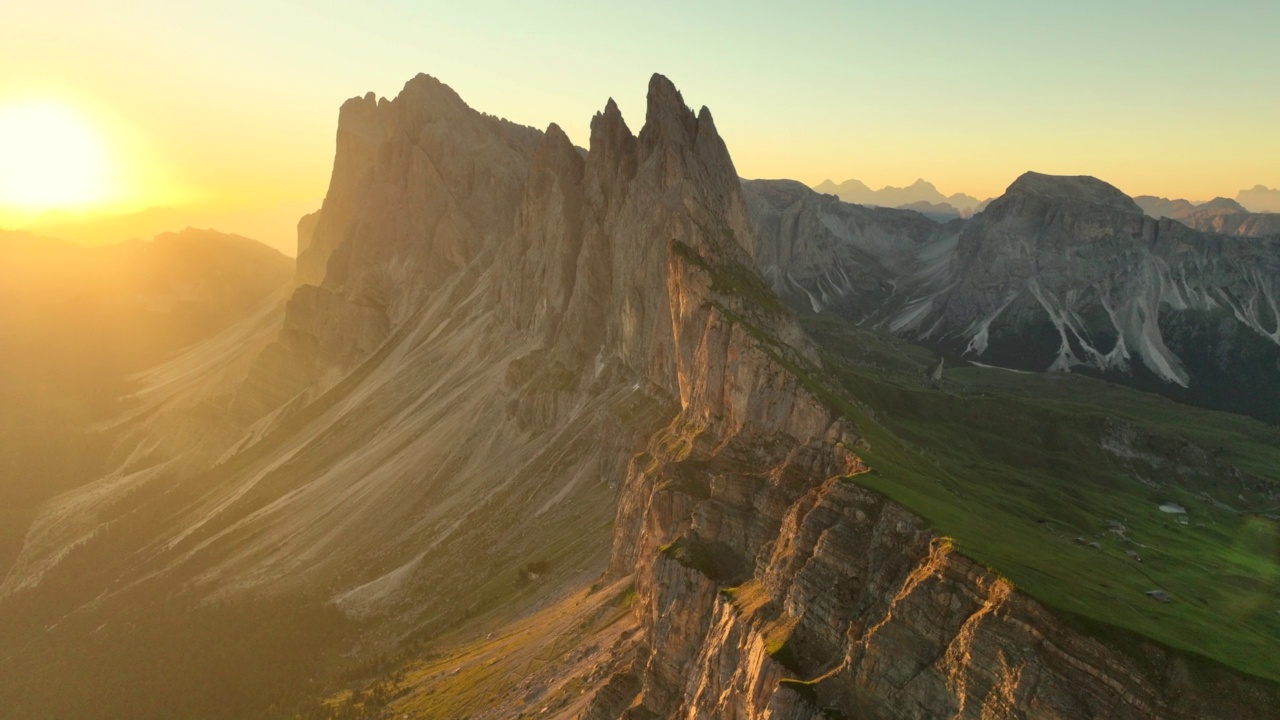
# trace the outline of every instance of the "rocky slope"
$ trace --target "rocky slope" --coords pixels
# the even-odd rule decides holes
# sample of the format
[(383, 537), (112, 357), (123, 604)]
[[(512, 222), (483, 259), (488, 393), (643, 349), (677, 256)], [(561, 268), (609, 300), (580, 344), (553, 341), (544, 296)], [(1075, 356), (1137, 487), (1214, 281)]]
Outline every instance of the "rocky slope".
[[(1147, 645), (1143, 661), (1071, 629), (985, 568), (959, 555), (911, 514), (846, 480), (869, 469), (858, 456), (864, 443), (825, 382), (813, 348), (755, 277), (732, 240), (776, 261), (822, 250), (855, 270), (915, 256), (912, 227), (932, 235), (934, 226), (917, 215), (854, 210), (820, 226), (833, 233), (822, 243), (769, 249), (745, 231), (699, 235), (697, 244), (672, 243), (666, 273), (680, 412), (630, 460), (622, 486), (606, 580), (634, 578), (639, 631), (608, 635), (562, 652), (563, 666), (518, 683), (493, 705), (436, 703), (464, 694), (480, 669), (466, 659), (451, 672), (429, 671), (425, 685), (401, 687), (409, 697), (390, 711), (421, 710), (495, 718), (530, 710), (554, 717), (1093, 717), (1228, 717), (1265, 707), (1274, 691), (1219, 671), (1211, 681), (1186, 677), (1181, 656)], [(808, 193), (784, 183), (746, 183), (743, 190), (748, 208), (778, 193), (782, 209), (760, 231), (789, 227), (798, 243), (812, 238), (795, 230), (799, 212), (787, 213), (788, 199)], [(693, 169), (688, 154), (679, 175), (703, 186), (692, 197), (719, 197), (738, 207), (728, 167), (716, 152), (714, 173)], [(500, 630), (480, 654), (496, 663), (513, 637)], [(850, 254), (835, 242), (853, 235), (868, 249)], [(698, 227), (730, 227), (741, 220), (722, 215)], [(569, 178), (580, 177), (568, 151), (562, 154)], [(687, 199), (682, 206), (700, 213), (715, 208)], [(650, 184), (643, 162), (632, 183)], [(650, 132), (654, 114), (652, 88), (649, 119), (640, 141)], [(549, 213), (558, 226), (565, 210)], [(764, 274), (778, 281), (763, 258)]]
[(744, 196), (763, 242), (756, 246), (755, 262), (775, 293), (816, 312), (836, 307), (862, 318), (876, 313), (904, 289), (903, 279), (915, 273), (921, 249), (958, 232), (958, 224), (941, 226), (913, 211), (867, 207), (843, 202), (832, 196), (819, 194), (794, 181), (750, 180), (742, 182)]
[[(731, 268), (725, 277), (747, 282), (754, 235), (733, 167), (708, 111), (692, 114), (666, 79), (653, 79), (645, 127), (633, 135), (612, 102), (593, 120), (590, 152), (575, 149), (555, 125), (543, 133), (474, 112), (443, 84), (421, 75), (393, 101), (357, 98), (342, 107), (331, 190), (318, 217), (302, 222), (296, 283), (282, 313), (258, 314), (144, 376), (136, 408), (120, 421), (115, 470), (44, 505), (0, 587), (6, 627), (25, 646), (43, 642), (48, 652), (0, 658), (10, 679), (1, 689), (29, 714), (82, 716), (104, 700), (133, 703), (135, 675), (153, 684), (134, 716), (146, 717), (199, 695), (188, 686), (200, 678), (142, 673), (131, 658), (178, 658), (198, 629), (182, 611), (150, 649), (125, 629), (167, 608), (237, 607), (223, 635), (255, 631), (282, 602), (303, 608), (335, 607), (370, 630), (357, 641), (368, 653), (412, 630), (426, 636), (492, 607), (523, 603), (597, 572), (609, 551), (614, 489), (629, 458), (683, 403), (727, 436), (758, 424), (762, 433), (789, 419), (795, 399), (785, 390), (765, 404), (752, 392), (759, 384), (792, 381), (699, 362), (706, 352), (747, 356), (753, 341), (706, 304), (707, 268)], [(99, 625), (106, 649), (61, 670), (99, 679), (70, 693), (48, 668)], [(289, 665), (313, 667), (300, 656), (260, 671), (258, 694), (288, 686)], [(517, 594), (533, 565), (552, 568)], [(800, 332), (784, 323), (769, 333), (786, 339)]]

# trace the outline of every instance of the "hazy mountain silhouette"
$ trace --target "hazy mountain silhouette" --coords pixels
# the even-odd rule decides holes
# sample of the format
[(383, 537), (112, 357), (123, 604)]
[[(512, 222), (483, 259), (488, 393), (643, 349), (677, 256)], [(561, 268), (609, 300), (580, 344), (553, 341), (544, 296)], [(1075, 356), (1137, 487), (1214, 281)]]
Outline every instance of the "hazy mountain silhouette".
[(0, 554), (0, 568), (11, 562), (22, 527), (14, 521), (40, 501), (67, 488), (103, 461), (109, 448), (89, 430), (129, 405), (120, 399), (132, 390), (130, 376), (223, 329), (259, 305), (277, 301), (293, 267), (290, 259), (259, 243), (242, 237), (189, 229), (144, 241), (87, 247), (24, 233), (0, 232), (0, 434)]
[(1172, 200), (1150, 196), (1139, 196), (1134, 199), (1145, 213), (1156, 218), (1166, 217), (1177, 220), (1196, 229), (1241, 237), (1269, 237), (1280, 236), (1280, 213), (1260, 212), (1251, 212), (1238, 201), (1222, 197), (1203, 203), (1194, 203), (1184, 200)]
[[(834, 195), (847, 202), (864, 205), (899, 208), (910, 206), (914, 209), (926, 209), (936, 214), (943, 215), (953, 213), (957, 216), (966, 215), (981, 209), (984, 203), (969, 195), (960, 192), (949, 196), (944, 195), (930, 182), (920, 179), (905, 187), (887, 186), (879, 190), (873, 190), (863, 182), (853, 179), (837, 184), (828, 179), (813, 188), (817, 192)], [(927, 206), (920, 205), (927, 202)]]
[(1259, 184), (1250, 189), (1240, 191), (1235, 198), (1237, 202), (1252, 212), (1259, 213), (1280, 213), (1280, 189), (1272, 189)]
[(192, 207), (152, 207), (137, 212), (120, 214), (51, 211), (37, 217), (23, 226), (22, 231), (84, 245), (114, 244), (134, 239), (149, 239), (159, 234), (183, 227), (212, 228), (253, 238), (291, 257), (296, 252), (296, 225), (299, 217), (316, 209), (318, 202), (285, 202), (264, 209), (219, 211)]

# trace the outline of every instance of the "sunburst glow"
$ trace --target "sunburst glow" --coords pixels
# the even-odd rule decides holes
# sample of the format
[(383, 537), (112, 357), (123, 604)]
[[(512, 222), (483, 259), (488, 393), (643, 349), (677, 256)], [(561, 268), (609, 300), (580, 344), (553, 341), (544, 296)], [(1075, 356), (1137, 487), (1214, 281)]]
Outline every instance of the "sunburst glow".
[(109, 154), (101, 135), (91, 123), (71, 107), (54, 103), (34, 103), (0, 107), (0, 205), (31, 209), (78, 208), (107, 201), (111, 193)]

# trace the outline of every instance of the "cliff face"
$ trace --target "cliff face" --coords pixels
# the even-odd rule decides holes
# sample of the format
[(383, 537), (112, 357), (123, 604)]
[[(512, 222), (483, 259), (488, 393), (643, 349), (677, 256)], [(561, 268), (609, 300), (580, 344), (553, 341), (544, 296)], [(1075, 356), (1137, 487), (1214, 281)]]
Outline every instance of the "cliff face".
[[(643, 492), (648, 517), (638, 542), (646, 548), (637, 566), (643, 659), (621, 669), (584, 718), (645, 717), (790, 718), (1221, 718), (1274, 716), (1273, 690), (1223, 675), (1209, 680), (1179, 657), (1152, 643), (1139, 643), (1127, 654), (1082, 634), (987, 569), (955, 552), (912, 514), (841, 477), (864, 469), (852, 457), (821, 442), (800, 446), (768, 472), (750, 475), (691, 457), (666, 467), (665, 482), (650, 483)], [(706, 484), (701, 496), (687, 489), (697, 478)]]

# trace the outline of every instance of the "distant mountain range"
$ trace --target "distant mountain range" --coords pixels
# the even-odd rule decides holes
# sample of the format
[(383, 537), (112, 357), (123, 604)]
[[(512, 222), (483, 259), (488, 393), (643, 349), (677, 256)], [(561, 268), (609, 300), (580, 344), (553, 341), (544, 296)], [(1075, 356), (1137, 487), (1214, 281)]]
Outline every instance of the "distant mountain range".
[(37, 217), (20, 228), (6, 228), (10, 230), (20, 230), (44, 237), (56, 238), (85, 246), (109, 245), (131, 240), (146, 240), (177, 228), (215, 228), (221, 231), (253, 238), (289, 256), (295, 255), (298, 218), (317, 209), (319, 202), (299, 201), (282, 203), (261, 209), (220, 210), (197, 207), (152, 207), (129, 213), (77, 213), (62, 211), (52, 211)]
[[(1170, 199), (1146, 195), (1133, 198), (1147, 215), (1157, 218), (1166, 217), (1179, 220), (1201, 230), (1246, 236), (1259, 236), (1280, 233), (1280, 219), (1236, 218), (1229, 220), (1213, 220), (1225, 215), (1260, 214), (1280, 213), (1280, 190), (1257, 185), (1251, 189), (1241, 190), (1234, 200), (1220, 197), (1208, 202), (1195, 202), (1183, 199)], [(994, 198), (981, 201), (963, 192), (945, 196), (930, 182), (920, 178), (906, 187), (887, 186), (876, 191), (860, 180), (849, 179), (838, 184), (828, 179), (812, 188), (818, 193), (834, 195), (845, 202), (866, 206), (911, 209), (940, 222), (960, 217), (968, 217), (984, 209)]]
[[(1270, 212), (1252, 212), (1239, 201), (1221, 197), (1205, 203), (1198, 204), (1182, 199), (1173, 200), (1149, 196), (1140, 196), (1133, 199), (1145, 213), (1151, 217), (1173, 219), (1199, 230), (1243, 237), (1261, 237), (1280, 236), (1280, 213)], [(1268, 190), (1259, 185), (1254, 191), (1241, 191), (1241, 196), (1258, 191), (1275, 193), (1280, 197), (1280, 192)]]
[(870, 206), (913, 209), (937, 220), (945, 220), (960, 217), (966, 217), (984, 208), (987, 202), (959, 192), (949, 196), (943, 194), (931, 183), (922, 178), (905, 187), (887, 186), (878, 190), (873, 190), (860, 180), (850, 179), (838, 184), (828, 179), (813, 188), (817, 192), (836, 196), (846, 202)]

